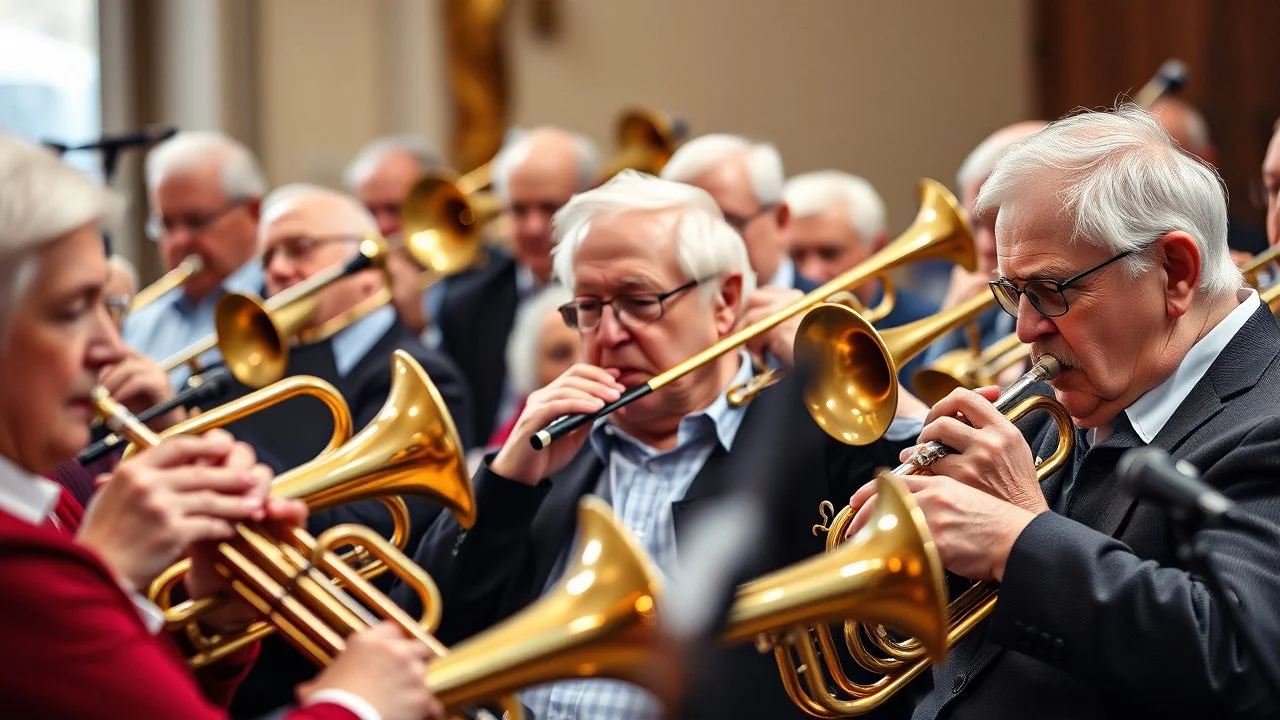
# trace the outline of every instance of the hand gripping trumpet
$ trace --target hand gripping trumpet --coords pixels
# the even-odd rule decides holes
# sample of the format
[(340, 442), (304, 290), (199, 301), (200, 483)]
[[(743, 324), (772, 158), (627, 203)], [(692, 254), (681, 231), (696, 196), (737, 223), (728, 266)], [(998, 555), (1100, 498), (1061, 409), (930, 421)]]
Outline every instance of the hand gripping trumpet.
[[(936, 655), (936, 638), (896, 639), (883, 626), (847, 621), (844, 626), (845, 645), (859, 666), (882, 677), (870, 684), (857, 683), (846, 676), (838, 660), (835, 641), (826, 625), (816, 625), (810, 628), (822, 651), (821, 665), (813, 653), (802, 654), (803, 670), (780, 661), (779, 666), (788, 688), (800, 687), (800, 676), (808, 685), (810, 692), (807, 696), (791, 695), (801, 707), (820, 717), (861, 714), (879, 706), (927, 669), (930, 655)], [(1031, 370), (1008, 387), (993, 405), (1013, 422), (1036, 410), (1048, 412), (1058, 425), (1058, 443), (1054, 453), (1037, 467), (1037, 477), (1042, 481), (1062, 466), (1070, 456), (1074, 441), (1074, 426), (1065, 408), (1050, 396), (1037, 395), (1017, 400), (1032, 385), (1056, 377), (1062, 367), (1054, 357), (1048, 355), (1039, 357)], [(944, 628), (946, 649), (952, 647), (991, 613), (997, 600), (996, 583), (984, 582), (973, 585), (949, 604), (950, 619)], [(924, 473), (935, 462), (950, 452), (948, 446), (931, 441), (919, 447), (906, 462), (895, 468), (891, 476)], [(814, 526), (814, 532), (826, 532), (827, 554), (844, 552), (846, 534), (853, 519), (853, 512), (847, 505), (827, 524)], [(851, 697), (843, 699), (832, 692), (821, 674), (823, 667), (832, 675), (836, 687)], [(825, 521), (834, 510), (829, 502), (819, 508)], [(878, 495), (876, 514), (884, 495)]]

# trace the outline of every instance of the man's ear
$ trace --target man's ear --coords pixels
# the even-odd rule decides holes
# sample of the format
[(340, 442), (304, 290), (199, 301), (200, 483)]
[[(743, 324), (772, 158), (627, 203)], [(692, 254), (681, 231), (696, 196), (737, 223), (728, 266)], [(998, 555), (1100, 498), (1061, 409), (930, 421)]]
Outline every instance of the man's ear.
[(1169, 317), (1179, 317), (1186, 313), (1197, 292), (1201, 275), (1202, 261), (1200, 250), (1194, 239), (1185, 232), (1176, 231), (1165, 234), (1161, 240), (1158, 261), (1163, 271), (1167, 309)]
[(737, 323), (740, 308), (742, 304), (743, 286), (743, 280), (742, 275), (734, 273), (725, 277), (720, 281), (720, 290), (716, 299), (714, 311), (718, 333), (722, 337), (733, 331)]

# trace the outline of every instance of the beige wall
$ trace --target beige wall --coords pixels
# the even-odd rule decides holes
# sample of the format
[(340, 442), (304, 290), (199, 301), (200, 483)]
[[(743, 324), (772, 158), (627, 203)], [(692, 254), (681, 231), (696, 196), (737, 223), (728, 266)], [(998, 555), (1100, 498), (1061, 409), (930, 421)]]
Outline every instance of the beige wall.
[[(731, 131), (771, 140), (780, 147), (790, 173), (832, 166), (864, 174), (881, 188), (895, 229), (907, 224), (915, 212), (915, 180), (929, 175), (950, 183), (962, 156), (993, 127), (1027, 116), (1030, 106), (1029, 0), (644, 0), (557, 0), (562, 24), (555, 38), (534, 37), (528, 0), (511, 0), (508, 29), (514, 85), (513, 120), (516, 124), (557, 123), (586, 132), (612, 152), (611, 123), (619, 108), (634, 102), (666, 110), (685, 118), (693, 133)], [(253, 3), (247, 23), (224, 23), (222, 49), (251, 46), (253, 72), (245, 73), (250, 89), (210, 71), (186, 70), (171, 91), (175, 97), (190, 97), (206, 84), (222, 86), (222, 118), (232, 117), (258, 149), (273, 183), (306, 180), (338, 184), (345, 161), (368, 139), (387, 132), (418, 131), (445, 147), (448, 125), (439, 0), (272, 0)], [(190, 14), (190, 0), (167, 0)], [(218, 115), (210, 107), (197, 114)]]

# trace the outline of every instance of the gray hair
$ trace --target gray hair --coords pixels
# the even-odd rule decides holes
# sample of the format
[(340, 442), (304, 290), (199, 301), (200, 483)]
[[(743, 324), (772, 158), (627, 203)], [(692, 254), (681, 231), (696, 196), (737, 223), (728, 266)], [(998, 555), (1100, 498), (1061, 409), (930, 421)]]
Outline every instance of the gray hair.
[(146, 157), (145, 169), (147, 191), (152, 194), (170, 176), (199, 169), (213, 163), (220, 168), (221, 189), (229, 199), (241, 199), (260, 198), (267, 192), (268, 186), (257, 160), (251, 151), (241, 143), (219, 132), (207, 131), (183, 131), (153, 148)]
[(104, 225), (116, 222), (123, 213), (123, 202), (117, 195), (62, 161), (49, 151), (0, 132), (0, 340), (6, 341), (13, 313), (37, 275), (37, 254), (43, 246), (87, 225)]
[[(705, 279), (729, 273), (743, 276), (743, 290), (739, 310), (756, 287), (756, 276), (750, 265), (743, 240), (725, 220), (713, 197), (702, 189), (631, 170), (624, 170), (597, 188), (578, 194), (556, 213), (553, 219), (553, 272), (559, 281), (572, 288), (574, 254), (585, 239), (593, 221), (627, 212), (663, 212), (672, 216), (671, 229), (676, 240), (677, 259), (681, 268), (693, 279)], [(700, 294), (707, 302), (719, 292), (719, 282), (704, 282), (700, 288)]]
[(542, 325), (547, 315), (557, 311), (560, 306), (571, 301), (574, 294), (565, 286), (558, 283), (550, 283), (534, 296), (519, 306), (506, 347), (506, 364), (516, 398), (523, 397), (537, 389), (537, 351)]
[(129, 280), (131, 285), (135, 290), (139, 288), (139, 274), (134, 264), (125, 256), (118, 254), (112, 254), (108, 259), (109, 264), (123, 273)]
[(578, 169), (577, 191), (587, 190), (594, 185), (600, 172), (599, 153), (594, 143), (584, 135), (558, 128), (543, 127), (529, 130), (523, 129), (513, 129), (507, 133), (501, 148), (492, 161), (491, 172), (492, 189), (496, 197), (505, 205), (509, 200), (508, 190), (510, 174), (527, 160), (537, 140), (547, 132), (563, 133), (570, 141), (573, 148)]
[[(1110, 112), (1086, 111), (1064, 117), (1010, 149), (999, 160), (980, 191), (976, 206), (978, 214), (996, 211), (1026, 183), (1050, 180), (1059, 190), (1060, 211), (1073, 219), (1071, 242), (1080, 241), (1117, 253), (1142, 250), (1169, 231), (1185, 231), (1195, 240), (1203, 260), (1199, 288), (1208, 295), (1233, 292), (1242, 285), (1242, 277), (1228, 254), (1226, 194), (1225, 184), (1211, 166), (1175, 145), (1159, 123), (1148, 113), (1130, 102)], [(1123, 262), (1129, 273), (1135, 277), (1151, 268), (1150, 259), (1136, 253)]]
[(799, 174), (788, 180), (784, 188), (783, 198), (795, 217), (803, 217), (820, 214), (834, 207), (839, 207), (845, 210), (851, 227), (864, 242), (870, 243), (886, 231), (886, 210), (882, 199), (870, 182), (860, 176), (833, 170)]
[(361, 149), (344, 171), (344, 184), (347, 189), (354, 192), (360, 184), (370, 177), (384, 160), (394, 154), (405, 154), (414, 159), (422, 171), (435, 170), (445, 167), (445, 163), (435, 146), (422, 137), (414, 134), (399, 134), (379, 138), (371, 142)]
[[(353, 197), (331, 189), (310, 183), (293, 183), (276, 188), (263, 199), (259, 227), (259, 246), (263, 247), (269, 226), (285, 214), (301, 204), (317, 201), (334, 202), (341, 210), (342, 221), (339, 227), (327, 228), (326, 232), (341, 234), (348, 233), (361, 236), (377, 236), (379, 232), (376, 220), (368, 210)], [(351, 245), (353, 252), (358, 246), (359, 238), (353, 238)]]
[(783, 200), (785, 174), (782, 159), (776, 147), (771, 144), (755, 142), (740, 136), (727, 134), (708, 134), (691, 140), (680, 147), (672, 156), (661, 172), (662, 179), (688, 183), (694, 178), (731, 161), (741, 160), (745, 165), (753, 193), (758, 203), (763, 206), (777, 203)]

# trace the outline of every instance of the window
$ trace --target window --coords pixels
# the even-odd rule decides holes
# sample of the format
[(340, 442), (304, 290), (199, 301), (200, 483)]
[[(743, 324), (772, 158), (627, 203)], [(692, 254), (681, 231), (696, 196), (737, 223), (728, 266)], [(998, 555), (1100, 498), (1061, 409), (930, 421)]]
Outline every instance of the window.
[[(92, 141), (101, 134), (101, 110), (99, 97), (98, 0), (0, 0), (0, 129), (27, 140), (72, 146)], [(96, 153), (74, 152), (67, 155), (67, 161), (96, 175), (101, 174), (100, 159)]]

